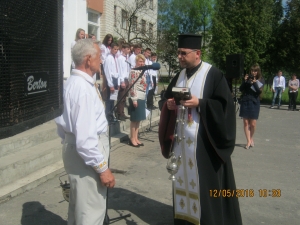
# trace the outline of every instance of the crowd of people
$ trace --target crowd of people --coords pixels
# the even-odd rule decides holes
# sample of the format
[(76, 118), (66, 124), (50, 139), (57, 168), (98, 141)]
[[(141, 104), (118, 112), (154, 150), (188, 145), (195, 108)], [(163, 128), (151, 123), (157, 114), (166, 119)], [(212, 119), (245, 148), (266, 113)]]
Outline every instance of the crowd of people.
[[(62, 138), (64, 167), (69, 176), (70, 186), (68, 224), (92, 224), (102, 225), (106, 212), (107, 188), (115, 187), (115, 178), (108, 166), (109, 156), (109, 147), (108, 124), (113, 121), (130, 119), (130, 134), (129, 145), (137, 148), (144, 145), (138, 138), (140, 121), (146, 119), (146, 108), (154, 109), (150, 97), (157, 85), (157, 71), (153, 70), (142, 71), (141, 67), (155, 63), (158, 56), (147, 47), (142, 51), (142, 45), (138, 43), (132, 45), (121, 38), (115, 43), (112, 34), (107, 34), (100, 45), (93, 34), (86, 35), (84, 29), (78, 29), (71, 45), (72, 62), (71, 75), (64, 85), (64, 110), (62, 115), (56, 119), (58, 135)], [(231, 155), (235, 147), (236, 129), (236, 119), (233, 99), (224, 76), (217, 68), (201, 60), (201, 35), (191, 34), (178, 35), (178, 60), (182, 70), (173, 78), (164, 94), (165, 101), (162, 105), (159, 132), (159, 138), (163, 156), (169, 158), (171, 154), (177, 157), (177, 171), (173, 185), (173, 208), (175, 225), (209, 224), (240, 225), (242, 222), (236, 190), (234, 175), (231, 160)], [(244, 78), (240, 87), (241, 95), (240, 117), (243, 118), (244, 130), (247, 142), (244, 148), (254, 147), (254, 135), (260, 110), (260, 95), (264, 85), (260, 65), (254, 64)], [(281, 70), (273, 80), (272, 90), (274, 94), (271, 108), (275, 108), (275, 101), (278, 96), (278, 109), (281, 104), (281, 95), (285, 89), (285, 80)], [(296, 101), (298, 93), (299, 81), (294, 73), (289, 83), (289, 110), (296, 110)], [(189, 97), (178, 99), (175, 89), (183, 87)], [(127, 96), (129, 97), (128, 116), (124, 112)], [(96, 81), (100, 76), (104, 83), (100, 89)], [(222, 195), (225, 189), (226, 195)]]
[[(124, 109), (126, 104), (126, 100), (128, 89), (130, 86), (128, 81), (131, 70), (136, 67), (136, 56), (142, 52), (142, 45), (138, 43), (133, 44), (127, 43), (121, 38), (115, 43), (112, 34), (107, 34), (104, 38), (100, 46), (101, 56), (101, 62), (100, 62), (102, 70), (100, 70), (101, 75), (94, 77), (98, 80), (101, 76), (104, 80), (104, 86), (100, 86), (100, 92), (106, 107), (105, 111), (108, 122), (114, 122), (118, 120), (123, 121), (131, 118), (126, 115)], [(146, 108), (150, 110), (156, 108), (153, 103), (153, 97), (157, 86), (158, 78), (158, 72), (154, 70), (145, 70), (146, 85), (145, 96)], [(93, 34), (86, 34), (83, 29), (79, 28), (76, 32), (75, 39), (71, 44), (71, 50), (78, 40), (89, 38), (95, 41), (97, 37)], [(143, 52), (145, 59), (145, 65), (150, 65), (157, 60), (157, 54), (147, 47)], [(71, 70), (75, 68), (74, 62), (72, 60)], [(116, 99), (118, 103), (115, 108), (115, 99)]]
[[(106, 208), (107, 188), (115, 187), (115, 179), (108, 166), (109, 148), (108, 123), (115, 120), (113, 109), (116, 99), (119, 103), (116, 112), (116, 119), (124, 120), (128, 118), (124, 112), (125, 102), (119, 100), (129, 91), (130, 137), (129, 144), (134, 147), (139, 147), (144, 145), (138, 138), (139, 123), (146, 118), (146, 107), (153, 107), (149, 101), (149, 96), (154, 90), (157, 85), (157, 72), (149, 70), (143, 74), (141, 68), (145, 65), (150, 65), (157, 60), (157, 56), (147, 47), (141, 54), (142, 46), (137, 43), (132, 46), (122, 40), (115, 42), (110, 34), (106, 35), (100, 47), (100, 43), (93, 39), (93, 35), (86, 36), (83, 29), (78, 29), (71, 51), (73, 60), (72, 65), (71, 75), (64, 85), (64, 110), (62, 115), (56, 119), (58, 135), (62, 138), (64, 167), (69, 176), (70, 186), (68, 220), (68, 224), (85, 224), (102, 225), (106, 214)], [(236, 130), (235, 125), (235, 111), (232, 97), (224, 76), (218, 69), (201, 60), (201, 35), (187, 34), (178, 35), (178, 60), (183, 70), (177, 74), (169, 85), (165, 93), (166, 100), (163, 104), (160, 123), (167, 122), (170, 126), (159, 126), (159, 133), (161, 148), (165, 157), (169, 157), (171, 151), (179, 158), (178, 164), (179, 168), (173, 186), (174, 224), (179, 225), (204, 224), (217, 225), (242, 224), (238, 200), (236, 197), (214, 198), (211, 190), (236, 190), (231, 160), (231, 155), (235, 145)], [(178, 101), (174, 99), (173, 87), (183, 87), (190, 92), (189, 98)], [(101, 69), (104, 86), (99, 90), (96, 80), (97, 74), (101, 77)], [(165, 140), (173, 139), (172, 148), (165, 148)], [(176, 128), (170, 131), (174, 136), (165, 135), (164, 130), (173, 129), (176, 123)]]

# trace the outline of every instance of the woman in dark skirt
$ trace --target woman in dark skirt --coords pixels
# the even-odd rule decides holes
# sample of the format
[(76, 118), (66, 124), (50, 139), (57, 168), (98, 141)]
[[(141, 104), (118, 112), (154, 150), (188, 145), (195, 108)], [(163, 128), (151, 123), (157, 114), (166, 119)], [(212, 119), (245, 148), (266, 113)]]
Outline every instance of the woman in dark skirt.
[[(146, 78), (144, 74), (142, 77), (139, 77), (142, 71), (140, 70), (131, 70), (130, 74), (129, 75), (129, 84), (132, 85), (137, 79), (137, 81), (131, 89), (130, 92), (129, 106), (130, 118), (131, 123), (130, 124), (130, 136), (129, 145), (136, 147), (144, 146), (144, 144), (139, 141), (138, 138), (138, 133), (140, 122), (141, 121), (146, 119), (145, 102), (145, 93), (147, 85), (146, 82)], [(139, 53), (136, 57), (136, 67), (140, 67), (145, 65), (145, 59), (144, 55), (140, 54)]]
[(256, 127), (256, 122), (259, 116), (260, 106), (260, 99), (259, 97), (262, 91), (264, 83), (261, 73), (260, 65), (255, 64), (251, 67), (249, 75), (247, 73), (245, 76), (240, 87), (240, 91), (242, 92), (240, 108), (240, 112), (239, 116), (243, 118), (244, 130), (247, 142), (245, 149), (249, 149), (250, 147), (254, 147), (254, 142), (253, 138)]

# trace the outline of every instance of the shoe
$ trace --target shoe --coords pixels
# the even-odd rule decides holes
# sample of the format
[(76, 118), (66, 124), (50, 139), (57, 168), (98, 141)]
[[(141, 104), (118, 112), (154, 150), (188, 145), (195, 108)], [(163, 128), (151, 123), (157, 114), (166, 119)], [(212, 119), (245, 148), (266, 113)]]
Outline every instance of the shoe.
[(269, 107), (272, 109), (275, 107), (273, 106)]
[(279, 106), (276, 108), (280, 109), (280, 106)]
[(135, 145), (131, 142), (130, 138), (128, 143), (130, 146), (139, 148), (141, 146), (139, 145)]
[(250, 146), (245, 145), (247, 146), (243, 147), (248, 150), (250, 149)]
[(141, 146), (145, 146), (144, 145), (143, 143), (141, 143), (137, 145)]
[(254, 142), (251, 142), (250, 147), (254, 147)]

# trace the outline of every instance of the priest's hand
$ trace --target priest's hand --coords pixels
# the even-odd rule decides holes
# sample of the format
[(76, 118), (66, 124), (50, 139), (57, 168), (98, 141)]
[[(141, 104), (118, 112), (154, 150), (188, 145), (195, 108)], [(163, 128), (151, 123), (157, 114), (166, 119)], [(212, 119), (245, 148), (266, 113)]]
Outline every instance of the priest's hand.
[(174, 98), (170, 98), (172, 99), (168, 99), (167, 102), (167, 108), (170, 110), (175, 110), (177, 106), (176, 105)]
[(113, 188), (115, 185), (115, 180), (114, 176), (110, 170), (111, 169), (108, 169), (103, 172), (99, 174), (100, 180), (103, 186), (105, 186), (109, 188)]
[(192, 95), (192, 98), (189, 100), (182, 100), (180, 101), (181, 105), (182, 105), (189, 108), (195, 108), (199, 106), (199, 100), (196, 96)]

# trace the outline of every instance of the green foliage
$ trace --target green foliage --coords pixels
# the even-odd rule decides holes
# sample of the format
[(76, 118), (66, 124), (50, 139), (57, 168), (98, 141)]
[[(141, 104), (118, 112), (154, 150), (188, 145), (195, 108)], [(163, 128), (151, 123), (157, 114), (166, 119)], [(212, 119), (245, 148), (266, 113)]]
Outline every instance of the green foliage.
[(211, 43), (212, 58), (221, 70), (225, 71), (226, 67), (226, 55), (240, 53), (244, 54), (244, 63), (246, 71), (253, 63), (257, 62), (263, 64), (266, 60), (263, 56), (266, 50), (266, 46), (270, 38), (272, 29), (271, 22), (273, 17), (272, 4), (273, 0), (252, 0), (240, 1), (218, 0), (216, 2), (212, 28), (212, 35), (213, 37)]
[[(213, 8), (213, 0), (184, 0), (186, 1), (178, 0), (162, 0), (158, 2), (158, 10), (159, 8), (158, 17), (158, 37), (159, 41), (158, 48), (159, 59), (168, 65), (169, 76), (173, 76), (178, 70), (179, 72), (179, 67), (176, 53), (177, 51), (177, 35), (181, 33), (201, 33), (203, 36), (203, 41), (202, 43), (204, 47), (207, 39), (208, 39), (206, 30), (211, 23), (211, 16)], [(206, 57), (206, 50), (205, 49), (203, 52)]]
[(299, 77), (300, 69), (300, 65), (299, 61), (300, 57), (300, 6), (300, 0), (291, 0), (287, 2), (286, 15), (284, 19), (279, 28), (279, 33), (277, 41), (278, 51), (279, 56), (277, 61), (279, 66), (283, 67), (289, 72), (297, 72)]

